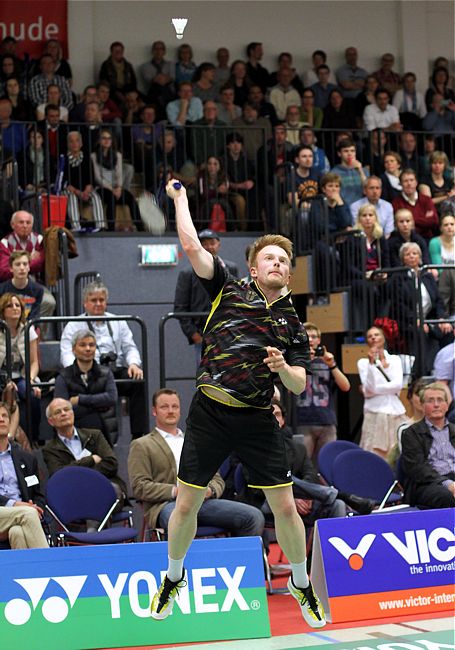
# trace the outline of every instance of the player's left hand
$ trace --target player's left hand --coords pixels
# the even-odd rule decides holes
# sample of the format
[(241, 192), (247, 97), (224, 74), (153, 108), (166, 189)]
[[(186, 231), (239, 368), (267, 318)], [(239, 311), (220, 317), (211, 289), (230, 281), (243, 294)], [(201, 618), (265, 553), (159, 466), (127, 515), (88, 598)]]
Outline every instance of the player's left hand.
[(264, 362), (269, 368), (272, 372), (280, 372), (286, 366), (286, 362), (284, 358), (283, 354), (278, 348), (270, 346), (266, 346), (266, 351), (268, 356), (264, 360)]

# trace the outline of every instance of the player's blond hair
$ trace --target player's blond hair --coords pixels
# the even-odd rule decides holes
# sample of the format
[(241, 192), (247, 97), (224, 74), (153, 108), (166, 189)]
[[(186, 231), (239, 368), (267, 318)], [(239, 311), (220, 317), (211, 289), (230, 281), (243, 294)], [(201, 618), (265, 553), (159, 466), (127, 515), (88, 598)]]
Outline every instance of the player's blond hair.
[(267, 234), (255, 240), (251, 246), (249, 253), (248, 262), (250, 268), (256, 265), (257, 256), (260, 251), (267, 246), (273, 245), (281, 248), (286, 252), (291, 262), (293, 255), (293, 246), (291, 241), (287, 238), (281, 235), (271, 234)]

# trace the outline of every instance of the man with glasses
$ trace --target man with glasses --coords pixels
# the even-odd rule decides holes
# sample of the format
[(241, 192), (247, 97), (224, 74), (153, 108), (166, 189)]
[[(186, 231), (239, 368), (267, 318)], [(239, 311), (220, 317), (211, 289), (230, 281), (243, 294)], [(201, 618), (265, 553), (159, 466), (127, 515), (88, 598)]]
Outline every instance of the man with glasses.
[(406, 478), (404, 482), (405, 492), (405, 500), (412, 505), (425, 506), (431, 508), (444, 508), (455, 507), (455, 424), (449, 423), (446, 417), (449, 405), (449, 390), (444, 384), (436, 382), (425, 386), (420, 394), (420, 400), (423, 406), (424, 419), (412, 425), (403, 431), (402, 438), (402, 467)]

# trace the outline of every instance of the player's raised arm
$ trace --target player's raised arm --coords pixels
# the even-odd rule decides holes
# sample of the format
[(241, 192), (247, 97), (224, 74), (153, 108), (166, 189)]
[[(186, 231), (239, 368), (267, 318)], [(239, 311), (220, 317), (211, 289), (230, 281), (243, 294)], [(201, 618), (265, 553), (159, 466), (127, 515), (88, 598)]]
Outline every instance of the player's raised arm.
[(166, 186), (166, 191), (169, 197), (173, 199), (175, 204), (177, 230), (180, 242), (196, 274), (200, 277), (207, 279), (212, 279), (214, 274), (214, 263), (212, 254), (203, 248), (200, 242), (190, 214), (187, 197), (185, 189), (181, 183), (175, 179), (170, 179)]

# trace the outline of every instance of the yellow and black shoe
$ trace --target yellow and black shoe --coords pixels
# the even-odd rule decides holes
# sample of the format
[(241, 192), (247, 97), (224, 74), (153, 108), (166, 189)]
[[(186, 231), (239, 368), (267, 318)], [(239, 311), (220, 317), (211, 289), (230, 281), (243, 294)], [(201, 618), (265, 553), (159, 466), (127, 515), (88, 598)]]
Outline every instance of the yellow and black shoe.
[(299, 603), (303, 617), (309, 626), (313, 628), (320, 628), (326, 625), (325, 613), (323, 607), (310, 582), (308, 587), (304, 588), (297, 588), (292, 581), (292, 577), (290, 577), (287, 586), (290, 593)]
[(162, 620), (168, 617), (172, 612), (175, 598), (179, 593), (179, 589), (185, 587), (187, 583), (184, 579), (184, 572), (180, 581), (174, 582), (169, 579), (166, 575), (158, 591), (153, 597), (151, 605), (151, 617), (157, 620)]

